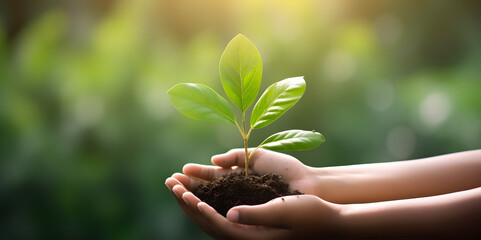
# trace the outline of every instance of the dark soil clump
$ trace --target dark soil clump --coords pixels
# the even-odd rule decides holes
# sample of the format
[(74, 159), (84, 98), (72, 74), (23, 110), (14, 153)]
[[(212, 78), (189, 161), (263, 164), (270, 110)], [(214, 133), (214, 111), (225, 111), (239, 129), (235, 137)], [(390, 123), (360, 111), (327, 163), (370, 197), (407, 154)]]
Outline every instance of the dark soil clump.
[(230, 174), (217, 178), (210, 182), (199, 185), (193, 192), (197, 197), (211, 206), (219, 213), (225, 216), (230, 208), (239, 205), (253, 205), (265, 203), (277, 197), (302, 194), (298, 190), (290, 191), (288, 183), (281, 179), (279, 175), (268, 173), (270, 174), (258, 175), (251, 172), (248, 178), (245, 177), (245, 173), (230, 173)]

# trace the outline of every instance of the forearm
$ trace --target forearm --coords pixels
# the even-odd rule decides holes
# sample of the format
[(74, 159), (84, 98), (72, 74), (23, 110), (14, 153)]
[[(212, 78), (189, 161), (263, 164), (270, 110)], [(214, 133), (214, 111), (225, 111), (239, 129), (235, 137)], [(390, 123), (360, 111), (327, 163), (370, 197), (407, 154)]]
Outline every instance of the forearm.
[(430, 196), (465, 190), (481, 186), (481, 150), (477, 150), (445, 155), (422, 159), (405, 161), (344, 166), (312, 169), (317, 182), (320, 186), (317, 195), (326, 200), (337, 203), (359, 203), (383, 201)]
[(480, 237), (481, 223), (481, 187), (469, 190), (448, 194), (429, 197), (373, 203), (344, 205), (341, 214), (343, 235), (371, 238), (375, 237), (384, 238), (408, 237), (409, 239), (418, 238), (425, 239), (429, 237), (443, 238), (462, 239)]

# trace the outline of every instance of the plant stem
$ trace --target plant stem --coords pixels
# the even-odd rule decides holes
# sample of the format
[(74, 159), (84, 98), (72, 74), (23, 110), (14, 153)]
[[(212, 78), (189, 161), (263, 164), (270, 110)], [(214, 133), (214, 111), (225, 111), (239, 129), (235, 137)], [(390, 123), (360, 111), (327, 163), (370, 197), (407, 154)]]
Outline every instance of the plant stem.
[(249, 165), (248, 146), (248, 141), (250, 133), (250, 130), (248, 135), (246, 132), (246, 126), (245, 115), (245, 111), (243, 111), (242, 114), (242, 119), (243, 135), (245, 154), (245, 177), (248, 177), (249, 175)]
[(236, 121), (236, 125), (243, 139), (245, 138), (245, 134), (241, 128), (240, 129), (239, 123), (238, 125)]
[(248, 145), (248, 138), (244, 138), (245, 157), (245, 177), (248, 177), (249, 175), (249, 162)]
[(249, 159), (250, 161), (250, 159), (255, 152), (261, 147), (259, 146), (257, 147), (250, 153), (248, 157)]

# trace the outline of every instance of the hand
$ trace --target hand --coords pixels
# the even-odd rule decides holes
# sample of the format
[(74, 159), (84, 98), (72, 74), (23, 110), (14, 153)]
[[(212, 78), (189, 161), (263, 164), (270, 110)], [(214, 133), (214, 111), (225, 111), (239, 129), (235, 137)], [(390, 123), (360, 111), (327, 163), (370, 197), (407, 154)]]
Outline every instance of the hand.
[(201, 201), (194, 195), (186, 189), (185, 185), (192, 187), (191, 184), (196, 184), (195, 181), (185, 175), (176, 173), (170, 178), (166, 179), (166, 185), (173, 193), (179, 204), (187, 215), (208, 234), (215, 239), (277, 239), (314, 238), (325, 237), (339, 229), (340, 217), (340, 206), (325, 201), (313, 195), (301, 195), (281, 197), (270, 201), (264, 204), (252, 206), (237, 206), (231, 209), (227, 215), (227, 219), (218, 213), (212, 207)]
[(289, 232), (285, 229), (279, 229), (261, 226), (250, 226), (231, 222), (221, 215), (214, 209), (205, 203), (200, 201), (197, 197), (187, 190), (186, 185), (190, 189), (196, 186), (198, 182), (182, 174), (177, 173), (166, 180), (165, 184), (173, 193), (178, 203), (187, 215), (204, 231), (212, 237), (216, 239), (280, 239)]
[(190, 178), (182, 174), (176, 173), (171, 177), (166, 179), (165, 184), (167, 187), (173, 194), (175, 198), (179, 205), (185, 213), (188, 216), (203, 230), (208, 234), (212, 236), (212, 231), (209, 226), (205, 224), (204, 218), (197, 208), (197, 204), (201, 202), (197, 197), (187, 190), (185, 186), (187, 186), (192, 189), (193, 188), (192, 184), (195, 183)]
[[(305, 165), (295, 158), (289, 155), (262, 149), (258, 149), (253, 155), (249, 162), (249, 168), (259, 174), (272, 173), (280, 175), (284, 180), (290, 184), (291, 190), (298, 190), (303, 193), (316, 195), (316, 189), (317, 183), (315, 174), (311, 168)], [(245, 166), (245, 154), (244, 149), (234, 149), (226, 153), (214, 156), (211, 161), (215, 166), (211, 166), (195, 164), (188, 164), (183, 167), (183, 173), (194, 178), (209, 181), (233, 171), (239, 172), (243, 170)], [(197, 183), (192, 183), (194, 187)]]
[[(276, 229), (287, 229), (280, 237), (283, 239), (318, 239), (328, 237), (336, 233), (340, 230), (340, 222), (341, 205), (339, 205), (327, 202), (313, 195), (296, 195), (276, 198), (264, 204), (249, 206), (237, 206), (232, 208), (227, 214), (227, 219), (232, 222), (242, 224), (264, 226)], [(219, 224), (216, 228), (221, 228), (228, 232), (228, 227), (223, 227)]]
[[(290, 212), (298, 207), (296, 205), (311, 206), (307, 203), (320, 203), (323, 201), (311, 195), (296, 196), (280, 198), (278, 200), (286, 203), (284, 207), (291, 210), (286, 215), (285, 222), (278, 222), (279, 225), (269, 226), (251, 226), (235, 223), (228, 220), (219, 214), (210, 206), (202, 202), (189, 191), (196, 187), (201, 182), (198, 180), (210, 181), (216, 177), (221, 176), (233, 171), (242, 171), (244, 166), (244, 149), (232, 150), (225, 154), (218, 155), (213, 157), (212, 161), (216, 166), (210, 166), (194, 164), (188, 164), (183, 168), (184, 173), (193, 177), (193, 178), (177, 173), (166, 180), (166, 185), (174, 194), (179, 204), (187, 215), (203, 229), (207, 233), (214, 238), (255, 239), (275, 239), (288, 238), (293, 234), (299, 234), (300, 232), (309, 233), (313, 232), (299, 227), (305, 227), (304, 220), (300, 221), (292, 221), (294, 216), (302, 217), (309, 216), (304, 213), (314, 212), (308, 208), (303, 208), (305, 212), (294, 211), (301, 214), (296, 215)], [(260, 149), (252, 156), (249, 168), (260, 174), (271, 172), (282, 176), (284, 180), (290, 183), (292, 189), (296, 189), (305, 193), (314, 193), (314, 182), (310, 178), (312, 175), (311, 169), (293, 157), (283, 154), (266, 150)], [(255, 222), (249, 222), (249, 220), (257, 219), (262, 222), (263, 217), (250, 217), (250, 211), (241, 215), (248, 218), (239, 218), (239, 221), (247, 221), (246, 224), (255, 224)], [(266, 210), (275, 210), (277, 202), (275, 200), (263, 205), (258, 206), (264, 206)], [(240, 212), (244, 210), (244, 206), (233, 208)], [(295, 225), (295, 223), (304, 223), (300, 225)], [(283, 227), (292, 227), (290, 230)], [(300, 200), (308, 202), (303, 204)], [(235, 217), (231, 220), (235, 221)]]

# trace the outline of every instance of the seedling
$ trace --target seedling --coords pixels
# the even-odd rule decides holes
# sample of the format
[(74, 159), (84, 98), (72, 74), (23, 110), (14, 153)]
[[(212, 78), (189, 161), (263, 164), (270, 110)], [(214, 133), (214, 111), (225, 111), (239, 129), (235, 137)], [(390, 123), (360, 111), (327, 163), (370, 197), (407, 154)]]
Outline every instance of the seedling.
[(255, 100), (260, 87), (262, 71), (262, 64), (261, 57), (257, 49), (251, 41), (240, 33), (228, 44), (221, 57), (219, 67), (222, 84), (226, 94), (233, 104), (241, 111), (241, 122), (237, 120), (229, 103), (214, 90), (205, 85), (192, 83), (180, 83), (171, 88), (168, 93), (173, 104), (178, 111), (190, 118), (230, 124), (235, 125), (241, 134), (244, 143), (245, 155), (245, 176), (249, 177), (249, 161), (253, 154), (260, 148), (275, 150), (307, 150), (318, 146), (325, 141), (324, 136), (316, 131), (290, 130), (277, 133), (270, 136), (249, 153), (248, 148), (248, 142), (253, 130), (264, 127), (272, 123), (294, 105), (304, 94), (306, 86), (305, 80), (301, 77), (288, 78), (275, 83), (268, 87), (255, 104), (251, 114), (249, 130), (246, 126), (246, 111)]

